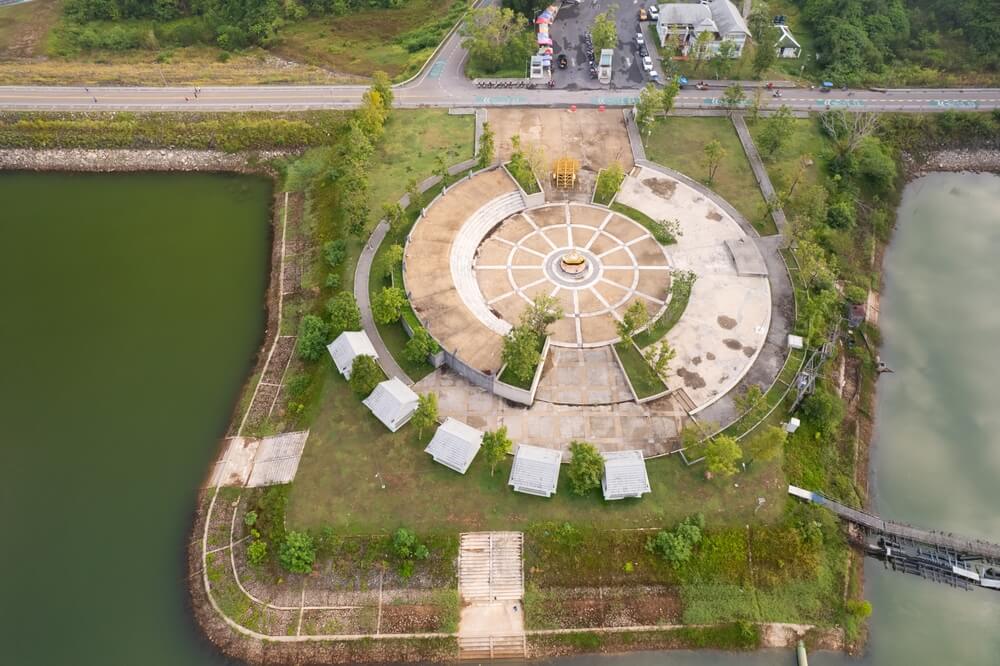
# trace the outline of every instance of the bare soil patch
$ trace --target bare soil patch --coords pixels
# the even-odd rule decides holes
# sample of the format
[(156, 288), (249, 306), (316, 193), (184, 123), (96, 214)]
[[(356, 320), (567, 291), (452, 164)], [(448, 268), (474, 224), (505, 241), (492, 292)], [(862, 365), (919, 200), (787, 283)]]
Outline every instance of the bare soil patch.
[(676, 190), (677, 182), (673, 180), (660, 178), (648, 178), (642, 181), (647, 187), (662, 198), (669, 200), (672, 198)]

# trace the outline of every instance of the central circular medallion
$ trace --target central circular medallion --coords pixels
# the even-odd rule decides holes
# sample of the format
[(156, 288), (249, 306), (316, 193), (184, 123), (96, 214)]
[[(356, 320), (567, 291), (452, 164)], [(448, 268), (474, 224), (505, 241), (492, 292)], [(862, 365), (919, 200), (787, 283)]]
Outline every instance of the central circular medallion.
[(573, 247), (563, 247), (550, 252), (543, 262), (543, 269), (547, 278), (561, 287), (573, 289), (583, 288), (597, 281), (600, 277), (602, 270), (600, 261), (593, 252)]

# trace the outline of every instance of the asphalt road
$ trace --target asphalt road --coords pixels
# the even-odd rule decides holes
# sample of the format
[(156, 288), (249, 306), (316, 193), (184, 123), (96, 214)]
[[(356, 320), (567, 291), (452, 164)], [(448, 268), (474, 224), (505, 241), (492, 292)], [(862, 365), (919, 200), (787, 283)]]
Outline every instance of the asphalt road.
[[(88, 111), (99, 110), (161, 111), (273, 111), (351, 108), (359, 103), (365, 86), (217, 86), (200, 88), (197, 97), (193, 88), (160, 87), (0, 86), (0, 110)], [(453, 34), (418, 76), (395, 89), (397, 106), (405, 108), (493, 106), (620, 107), (634, 105), (639, 93), (640, 83), (630, 81), (630, 86), (589, 90), (577, 89), (495, 89), (479, 88), (464, 77), (463, 66), (467, 53), (461, 48), (459, 35)], [(823, 94), (816, 90), (793, 88), (784, 90), (780, 100), (764, 94), (762, 108), (775, 108), (784, 104), (797, 111), (819, 111), (829, 107), (858, 111), (928, 112), (950, 110), (988, 110), (1000, 108), (1000, 89), (921, 89), (878, 92), (869, 90), (835, 91)], [(688, 87), (679, 94), (676, 105), (679, 110), (717, 110), (723, 108), (720, 100), (725, 84), (720, 82), (704, 92)]]

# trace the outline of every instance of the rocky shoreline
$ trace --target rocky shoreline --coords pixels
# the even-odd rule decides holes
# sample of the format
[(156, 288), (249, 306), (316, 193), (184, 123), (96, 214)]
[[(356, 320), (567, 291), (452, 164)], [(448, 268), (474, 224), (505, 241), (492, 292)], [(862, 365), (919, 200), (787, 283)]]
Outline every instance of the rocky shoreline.
[(914, 178), (937, 171), (959, 172), (963, 171), (976, 172), (1000, 172), (1000, 149), (982, 148), (940, 149), (920, 156), (905, 154), (902, 157), (903, 164), (909, 178)]
[(228, 153), (217, 151), (158, 149), (139, 150), (125, 149), (0, 149), (0, 170), (62, 171), (116, 172), (163, 171), (220, 171), (275, 176), (267, 162), (273, 159), (294, 154), (288, 151), (269, 151)]

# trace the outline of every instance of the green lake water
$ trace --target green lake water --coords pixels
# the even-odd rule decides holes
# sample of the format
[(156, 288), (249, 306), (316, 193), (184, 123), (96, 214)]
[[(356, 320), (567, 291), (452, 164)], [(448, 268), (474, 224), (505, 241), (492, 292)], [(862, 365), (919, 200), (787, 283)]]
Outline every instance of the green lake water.
[(0, 302), (5, 306), (0, 327), (0, 422), (3, 457), (0, 489), (2, 600), (0, 607), (0, 663), (21, 666), (85, 664), (185, 665), (216, 664), (222, 661), (197, 632), (187, 608), (185, 553), (197, 490), (213, 457), (264, 334), (264, 300), (270, 251), (270, 181), (252, 177), (200, 174), (37, 174), (0, 172)]
[[(3, 528), (2, 664), (128, 664), (216, 666), (225, 661), (200, 640), (187, 611), (183, 556), (195, 495), (263, 333), (268, 234), (269, 185), (259, 180), (224, 176), (97, 176), (0, 174), (0, 248), (0, 295), (7, 307), (0, 331), (4, 352), (0, 375), (4, 483), (0, 503)], [(937, 173), (907, 186), (896, 235), (885, 262), (886, 282), (882, 303), (883, 357), (896, 372), (880, 379), (873, 467), (878, 511), (898, 520), (1000, 540), (1000, 414), (994, 383), (1000, 372), (1000, 176)], [(872, 641), (863, 659), (822, 652), (809, 656), (812, 665), (994, 666), (1000, 662), (1000, 593), (964, 592), (888, 571), (869, 559), (866, 596), (873, 602)], [(727, 654), (679, 651), (557, 660), (573, 666), (775, 666), (796, 663), (792, 651)]]

